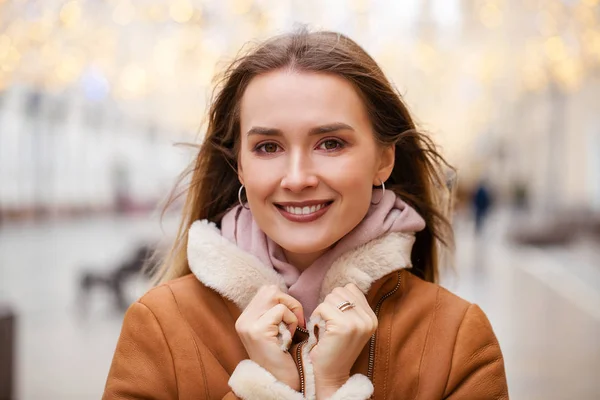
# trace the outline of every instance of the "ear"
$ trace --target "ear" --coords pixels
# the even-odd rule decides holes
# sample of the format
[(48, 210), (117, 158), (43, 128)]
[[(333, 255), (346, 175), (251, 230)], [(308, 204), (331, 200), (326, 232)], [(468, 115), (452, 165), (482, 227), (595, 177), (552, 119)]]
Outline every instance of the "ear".
[(380, 163), (373, 180), (373, 186), (379, 186), (389, 178), (393, 170), (395, 163), (395, 145), (390, 145), (385, 147), (381, 150), (380, 157)]

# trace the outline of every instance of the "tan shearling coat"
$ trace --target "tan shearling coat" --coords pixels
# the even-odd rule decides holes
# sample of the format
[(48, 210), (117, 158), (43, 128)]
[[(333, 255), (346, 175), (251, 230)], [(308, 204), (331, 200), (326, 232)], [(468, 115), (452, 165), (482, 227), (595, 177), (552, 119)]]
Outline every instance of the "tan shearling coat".
[[(292, 339), (282, 328), (281, 345), (289, 350), (297, 363), (302, 382), (302, 391), (298, 392), (278, 381), (268, 372), (250, 360), (234, 329), (235, 321), (260, 287), (266, 284), (277, 284), (285, 291), (283, 280), (272, 268), (262, 265), (256, 257), (244, 252), (222, 237), (216, 228), (204, 222), (196, 222), (189, 231), (188, 258), (192, 274), (166, 283), (153, 289), (132, 305), (126, 314), (103, 396), (104, 400), (129, 399), (315, 399), (314, 377), (307, 353), (316, 340), (310, 330), (321, 321), (310, 321), (307, 331), (299, 328)], [(480, 308), (461, 299), (437, 285), (425, 282), (410, 273), (410, 257), (414, 236), (405, 234), (388, 234), (341, 256), (330, 268), (321, 288), (322, 299), (334, 288), (353, 282), (365, 293), (379, 320), (377, 332), (363, 350), (352, 370), (352, 377), (331, 399), (399, 399), (450, 399), (508, 399), (508, 392), (501, 350), (489, 322)]]

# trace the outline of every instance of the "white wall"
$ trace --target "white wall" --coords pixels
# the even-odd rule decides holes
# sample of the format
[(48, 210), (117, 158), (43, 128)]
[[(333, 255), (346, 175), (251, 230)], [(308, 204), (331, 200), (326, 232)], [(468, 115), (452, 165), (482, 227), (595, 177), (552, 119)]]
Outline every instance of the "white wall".
[[(134, 201), (143, 202), (159, 200), (165, 195), (191, 155), (173, 146), (173, 141), (183, 139), (182, 135), (158, 127), (150, 134), (148, 124), (131, 120), (106, 104), (93, 106), (76, 93), (63, 96), (43, 96), (38, 119), (28, 115), (24, 112), (24, 104), (32, 93), (24, 87), (14, 87), (5, 94), (0, 120), (0, 205), (6, 208), (15, 208), (37, 206), (56, 208), (67, 206), (86, 206), (103, 207), (111, 205), (115, 197), (115, 169), (119, 164), (126, 173), (130, 194)], [(53, 106), (62, 101), (67, 105), (58, 118), (51, 117), (59, 111)], [(97, 111), (104, 115), (99, 125), (89, 122)]]

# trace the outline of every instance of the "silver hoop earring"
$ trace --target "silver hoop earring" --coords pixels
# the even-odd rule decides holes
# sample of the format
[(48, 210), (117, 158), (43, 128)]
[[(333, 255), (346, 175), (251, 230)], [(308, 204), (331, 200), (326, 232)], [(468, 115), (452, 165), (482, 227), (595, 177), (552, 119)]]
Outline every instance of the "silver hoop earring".
[(243, 185), (239, 188), (238, 193), (238, 200), (240, 205), (245, 209), (251, 209), (248, 207), (244, 206), (244, 204), (241, 197), (243, 189), (244, 189), (244, 185)]
[(376, 203), (371, 202), (372, 205), (377, 205), (381, 202), (384, 197), (385, 193), (385, 186), (384, 182), (380, 180), (382, 189), (382, 194), (378, 202)]

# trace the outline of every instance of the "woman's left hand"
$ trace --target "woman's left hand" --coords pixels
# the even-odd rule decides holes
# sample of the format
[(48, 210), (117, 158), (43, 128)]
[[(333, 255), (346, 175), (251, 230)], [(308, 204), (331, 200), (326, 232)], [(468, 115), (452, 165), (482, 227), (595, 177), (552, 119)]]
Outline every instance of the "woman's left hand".
[[(349, 284), (344, 287), (335, 288), (315, 310), (312, 315), (320, 317), (326, 324), (325, 332), (319, 332), (319, 338), (317, 343), (310, 352), (310, 357), (314, 368), (317, 393), (317, 398), (327, 398), (337, 391), (349, 378), (351, 368), (370, 338), (376, 330), (378, 323), (377, 318), (362, 292), (353, 284)], [(342, 311), (337, 307), (346, 301), (353, 303), (355, 307)]]

